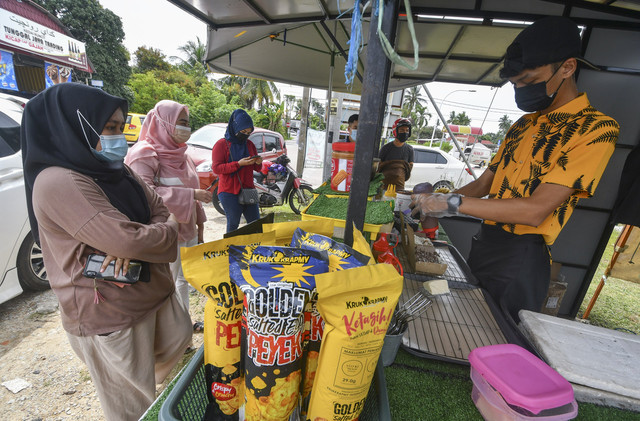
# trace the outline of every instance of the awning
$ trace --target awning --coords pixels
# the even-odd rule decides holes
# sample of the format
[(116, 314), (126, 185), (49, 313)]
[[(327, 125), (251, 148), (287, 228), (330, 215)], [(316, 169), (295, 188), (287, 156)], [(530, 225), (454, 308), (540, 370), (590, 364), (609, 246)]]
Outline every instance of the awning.
[[(483, 130), (479, 127), (475, 127), (449, 124), (448, 126), (453, 133), (460, 134), (464, 134), (481, 135), (483, 134)], [(443, 131), (446, 130), (443, 126)]]
[[(361, 81), (356, 77), (352, 86), (346, 86), (344, 72), (351, 36), (351, 10), (354, 0), (318, 0), (310, 1), (288, 0), (247, 0), (231, 2), (227, 0), (168, 0), (173, 4), (199, 18), (209, 25), (206, 61), (214, 71), (325, 89), (332, 85), (334, 91), (361, 93)], [(570, 15), (579, 25), (630, 28), (636, 25), (640, 7), (630, 1), (553, 1), (531, 0), (525, 2), (509, 0), (478, 1), (474, 0), (411, 0), (411, 7), (419, 49), (419, 63), (416, 71), (397, 65), (392, 67), (388, 92), (432, 81), (500, 86), (504, 82), (498, 75), (506, 48), (527, 23), (545, 15), (562, 15), (571, 3), (576, 11)], [(413, 59), (413, 46), (404, 10), (399, 17), (395, 51), (410, 63)], [(364, 76), (370, 21), (377, 22), (369, 7), (365, 12), (362, 28), (364, 44), (357, 69)], [(328, 79), (332, 59), (335, 66), (332, 81)]]

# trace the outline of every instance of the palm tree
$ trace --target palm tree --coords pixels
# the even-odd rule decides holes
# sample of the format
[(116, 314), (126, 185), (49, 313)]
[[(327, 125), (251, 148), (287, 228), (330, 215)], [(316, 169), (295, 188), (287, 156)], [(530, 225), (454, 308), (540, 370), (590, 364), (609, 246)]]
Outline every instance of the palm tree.
[(187, 58), (186, 60), (177, 56), (171, 56), (171, 59), (180, 62), (180, 66), (186, 71), (191, 71), (204, 77), (210, 70), (209, 66), (204, 63), (207, 53), (206, 45), (202, 43), (198, 37), (196, 37), (196, 42), (192, 41), (188, 41), (185, 45), (178, 47), (178, 50), (185, 54)]
[(282, 130), (282, 121), (284, 113), (284, 103), (274, 103), (270, 104), (267, 104), (259, 110), (266, 115), (269, 121), (268, 126), (269, 130), (281, 132)]
[(291, 118), (291, 114), (290, 116), (292, 110), (295, 105), (296, 99), (294, 95), (284, 95), (285, 109), (285, 115), (288, 122)]
[(471, 121), (470, 117), (464, 112), (464, 111), (458, 114), (457, 115), (455, 111), (451, 111), (449, 118), (446, 123), (453, 124), (466, 126), (470, 125)]
[(503, 137), (507, 132), (513, 123), (511, 119), (510, 119), (508, 115), (503, 115), (499, 120), (499, 133), (498, 131), (499, 136)]
[(249, 109), (252, 107), (253, 99), (247, 96), (244, 88), (249, 79), (244, 77), (230, 75), (219, 79), (216, 83), (218, 87), (229, 101), (235, 96), (239, 97), (245, 109)]
[(422, 105), (427, 102), (421, 95), (420, 91), (420, 87), (413, 87), (405, 90), (405, 98), (404, 98), (402, 110), (405, 117), (411, 115), (411, 113), (415, 111), (417, 105), (421, 105), (424, 111), (426, 109), (426, 105)]
[(274, 82), (259, 79), (249, 78), (246, 84), (242, 88), (242, 92), (243, 96), (250, 100), (251, 106), (257, 104), (259, 108), (265, 105), (280, 99), (280, 93)]

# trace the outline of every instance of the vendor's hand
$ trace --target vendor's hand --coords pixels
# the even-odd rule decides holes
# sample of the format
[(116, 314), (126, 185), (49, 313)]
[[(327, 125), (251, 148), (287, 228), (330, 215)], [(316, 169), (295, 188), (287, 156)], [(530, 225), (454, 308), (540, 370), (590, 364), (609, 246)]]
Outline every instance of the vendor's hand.
[(258, 165), (262, 164), (263, 160), (264, 159), (260, 156), (256, 157), (258, 158), (255, 158), (254, 164)]
[(256, 158), (244, 157), (238, 161), (238, 165), (241, 167), (246, 166), (253, 165)]
[(195, 189), (194, 192), (194, 198), (199, 201), (201, 202), (208, 203), (212, 200), (212, 193), (206, 190), (199, 189)]
[(412, 210), (411, 215), (415, 217), (419, 214), (423, 217), (427, 216), (436, 217), (441, 217), (454, 216), (458, 214), (458, 211), (452, 212), (449, 210), (448, 199), (452, 194), (432, 193), (434, 194), (416, 194), (412, 195), (412, 203), (409, 205)]

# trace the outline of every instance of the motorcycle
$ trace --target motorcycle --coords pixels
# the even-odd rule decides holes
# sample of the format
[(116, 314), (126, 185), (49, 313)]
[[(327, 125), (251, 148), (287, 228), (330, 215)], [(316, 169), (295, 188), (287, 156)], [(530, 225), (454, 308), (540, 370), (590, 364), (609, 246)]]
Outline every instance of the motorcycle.
[[(294, 213), (298, 214), (312, 201), (313, 195), (313, 189), (310, 184), (304, 181), (289, 164), (291, 160), (284, 154), (278, 157), (273, 163), (269, 161), (264, 161), (262, 171), (253, 171), (254, 184), (259, 196), (259, 207), (264, 208), (278, 206), (288, 203)], [(212, 203), (214, 207), (220, 214), (225, 215), (225, 212), (218, 198), (217, 191), (217, 180), (207, 189), (213, 191)]]

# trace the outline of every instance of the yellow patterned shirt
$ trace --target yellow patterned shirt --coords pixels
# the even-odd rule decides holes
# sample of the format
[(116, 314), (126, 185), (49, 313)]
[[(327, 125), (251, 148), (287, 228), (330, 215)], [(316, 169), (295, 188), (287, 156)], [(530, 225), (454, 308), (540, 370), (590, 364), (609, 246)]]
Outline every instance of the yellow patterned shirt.
[(513, 124), (507, 133), (505, 139), (488, 167), (495, 175), (490, 191), (489, 197), (493, 199), (503, 199), (529, 197), (541, 183), (552, 183), (575, 189), (574, 193), (537, 227), (517, 224), (507, 224), (485, 221), (488, 224), (501, 226), (504, 230), (517, 234), (541, 234), (549, 246), (553, 243), (572, 213), (579, 199), (592, 196), (615, 147), (619, 132), (619, 125), (615, 120), (601, 113), (591, 106), (586, 95), (582, 93), (578, 97), (561, 107), (545, 115), (537, 113), (526, 114)]

